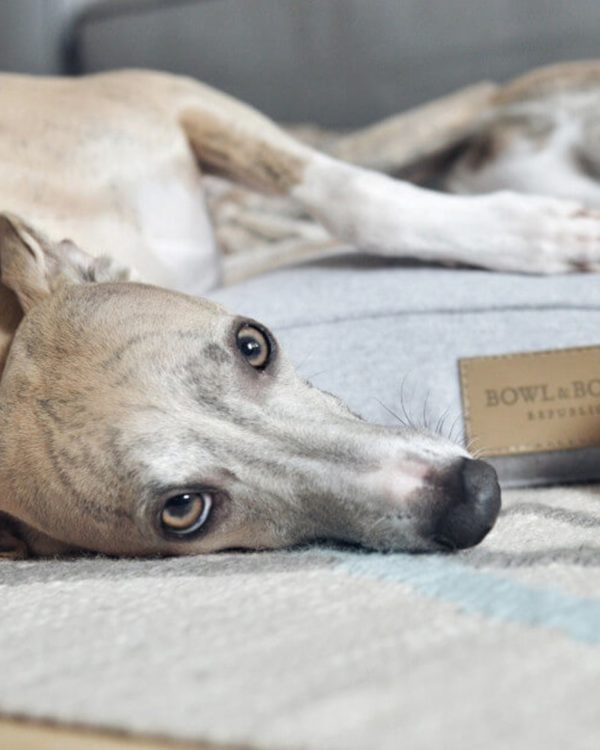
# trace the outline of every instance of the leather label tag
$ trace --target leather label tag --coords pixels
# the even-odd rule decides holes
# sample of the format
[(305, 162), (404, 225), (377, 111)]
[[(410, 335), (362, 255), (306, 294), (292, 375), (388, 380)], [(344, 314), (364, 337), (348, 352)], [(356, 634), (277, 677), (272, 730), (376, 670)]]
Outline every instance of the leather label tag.
[(542, 452), (600, 445), (600, 346), (585, 347), (459, 359), (459, 366), (466, 436), (471, 450), (478, 454), (489, 456)]

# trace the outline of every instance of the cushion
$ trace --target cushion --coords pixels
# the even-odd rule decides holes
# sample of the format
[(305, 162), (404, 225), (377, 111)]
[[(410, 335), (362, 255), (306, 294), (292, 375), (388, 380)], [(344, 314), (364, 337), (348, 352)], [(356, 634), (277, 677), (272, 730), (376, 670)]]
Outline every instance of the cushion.
[[(595, 275), (577, 274), (546, 277), (494, 273), (467, 269), (448, 269), (386, 261), (364, 256), (347, 256), (280, 270), (215, 292), (210, 296), (237, 313), (254, 317), (270, 326), (301, 374), (318, 387), (342, 397), (352, 409), (373, 422), (398, 425), (396, 416), (435, 428), (460, 440), (464, 438), (458, 367), (458, 358), (599, 344), (600, 335), (600, 279)], [(600, 474), (600, 448), (589, 448), (492, 458), (505, 487), (599, 478)]]

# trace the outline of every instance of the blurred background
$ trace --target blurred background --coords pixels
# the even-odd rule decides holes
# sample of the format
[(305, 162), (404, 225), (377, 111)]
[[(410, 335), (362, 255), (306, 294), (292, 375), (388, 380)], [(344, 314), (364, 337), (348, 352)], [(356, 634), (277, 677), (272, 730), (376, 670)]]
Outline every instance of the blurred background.
[(359, 0), (0, 0), (0, 69), (33, 73), (84, 73), (131, 66), (156, 68), (192, 75), (249, 102), (280, 121), (313, 122), (324, 126), (345, 128), (358, 127), (484, 78), (502, 81), (536, 66), (568, 59), (600, 57), (600, 2), (594, 0)]

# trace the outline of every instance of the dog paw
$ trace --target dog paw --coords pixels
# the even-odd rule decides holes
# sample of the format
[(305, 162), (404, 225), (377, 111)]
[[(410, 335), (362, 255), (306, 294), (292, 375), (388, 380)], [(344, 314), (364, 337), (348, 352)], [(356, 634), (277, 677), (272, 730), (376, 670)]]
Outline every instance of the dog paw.
[(545, 274), (577, 272), (600, 272), (600, 210), (585, 207), (575, 202), (551, 198), (524, 195), (507, 192), (485, 196), (489, 203), (487, 209), (495, 218), (494, 235), (490, 235), (489, 241), (496, 252), (490, 255), (490, 266), (498, 270)]

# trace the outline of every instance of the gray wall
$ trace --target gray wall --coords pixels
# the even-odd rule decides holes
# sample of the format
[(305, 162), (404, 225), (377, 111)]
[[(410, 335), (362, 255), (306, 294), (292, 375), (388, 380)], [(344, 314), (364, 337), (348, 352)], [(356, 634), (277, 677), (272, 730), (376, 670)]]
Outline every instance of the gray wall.
[(573, 58), (600, 57), (600, 0), (210, 0), (203, 2), (90, 25), (82, 36), (85, 63), (91, 71), (117, 66), (138, 65), (190, 73), (247, 100), (277, 118), (292, 121), (312, 120), (332, 126), (357, 126), (485, 77), (503, 80), (537, 65)]
[[(111, 7), (128, 12), (116, 18), (106, 14), (80, 26), (79, 49), (84, 70), (95, 71), (128, 66), (145, 66), (194, 75), (253, 104), (278, 119), (292, 121), (315, 121), (328, 126), (351, 127), (364, 124), (482, 78), (504, 80), (535, 66), (562, 60), (600, 56), (600, 0), (201, 0), (189, 2), (150, 0), (114, 0)], [(61, 37), (72, 14), (92, 0), (0, 0), (0, 68), (32, 72), (57, 71), (60, 66)]]

